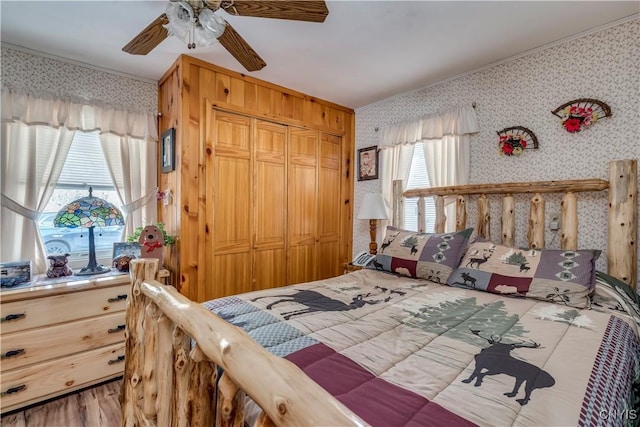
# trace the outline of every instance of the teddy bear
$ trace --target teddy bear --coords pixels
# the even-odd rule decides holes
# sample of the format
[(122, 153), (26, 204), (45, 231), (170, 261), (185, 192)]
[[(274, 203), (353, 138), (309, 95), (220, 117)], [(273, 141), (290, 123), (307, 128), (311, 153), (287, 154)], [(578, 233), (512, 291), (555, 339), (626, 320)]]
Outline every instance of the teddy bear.
[(115, 267), (118, 271), (123, 272), (129, 272), (130, 261), (136, 258), (136, 256), (129, 254), (123, 254), (113, 259), (113, 267)]
[(50, 261), (50, 266), (46, 273), (47, 277), (51, 278), (55, 278), (69, 276), (73, 274), (73, 272), (67, 265), (69, 259), (67, 259), (70, 254), (67, 253), (62, 255), (51, 255), (47, 257)]
[(164, 236), (160, 229), (154, 225), (147, 225), (142, 231), (138, 241), (141, 248), (141, 258), (155, 258), (159, 260), (159, 266), (163, 266), (163, 248)]

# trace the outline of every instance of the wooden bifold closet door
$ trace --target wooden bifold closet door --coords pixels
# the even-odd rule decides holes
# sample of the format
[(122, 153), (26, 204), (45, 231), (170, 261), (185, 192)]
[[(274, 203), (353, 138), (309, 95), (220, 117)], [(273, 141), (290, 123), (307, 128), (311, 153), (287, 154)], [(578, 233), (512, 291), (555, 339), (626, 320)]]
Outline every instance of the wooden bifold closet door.
[(287, 282), (286, 260), (287, 256), (286, 234), (287, 214), (287, 181), (286, 158), (287, 154), (286, 133), (286, 126), (262, 121), (256, 121), (255, 130), (255, 149), (253, 197), (254, 203), (253, 207), (255, 222), (253, 278), (253, 289), (263, 289), (281, 286)]
[(207, 299), (218, 296), (251, 291), (252, 287), (252, 258), (254, 210), (252, 160), (252, 120), (246, 117), (222, 113), (212, 110), (207, 124), (208, 142), (206, 164), (205, 220), (206, 238), (204, 262), (200, 267), (205, 269), (205, 286)]
[(204, 263), (206, 299), (331, 277), (340, 274), (339, 252), (341, 223), (340, 205), (341, 195), (341, 178), (340, 171), (342, 138), (319, 131), (299, 128), (232, 113), (211, 109), (206, 122), (205, 176), (205, 209), (206, 251), (199, 257)]
[(315, 279), (323, 279), (335, 276), (342, 273), (342, 266), (340, 262), (341, 227), (343, 218), (341, 216), (341, 169), (342, 138), (337, 136), (324, 133), (320, 133), (319, 152), (318, 189), (317, 248)]

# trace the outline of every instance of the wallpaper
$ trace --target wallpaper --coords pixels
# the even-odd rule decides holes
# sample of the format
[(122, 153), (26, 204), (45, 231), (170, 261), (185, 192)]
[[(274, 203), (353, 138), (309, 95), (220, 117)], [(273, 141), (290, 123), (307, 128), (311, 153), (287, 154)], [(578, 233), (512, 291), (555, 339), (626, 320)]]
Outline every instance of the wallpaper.
[[(390, 98), (356, 109), (356, 149), (378, 144), (377, 130), (390, 124), (410, 120), (452, 106), (476, 103), (476, 111), (481, 131), (471, 137), (471, 183), (481, 183), (594, 178), (608, 178), (608, 161), (614, 159), (639, 158), (640, 104), (640, 20), (635, 20), (522, 56), (442, 83)], [(579, 248), (606, 249), (607, 239), (606, 194), (583, 193), (578, 202), (579, 220)], [(551, 111), (564, 103), (577, 98), (595, 98), (605, 102), (612, 108), (612, 116), (594, 123), (590, 128), (574, 134), (568, 133)], [(496, 131), (515, 125), (527, 127), (535, 133), (540, 143), (539, 150), (525, 150), (521, 156), (499, 156)], [(528, 204), (520, 203), (517, 209), (516, 245), (527, 246)], [(367, 222), (355, 219), (354, 224), (354, 253), (367, 249), (369, 238)], [(364, 193), (379, 191), (380, 180), (355, 182), (355, 210), (357, 214)], [(546, 214), (560, 212), (559, 198), (546, 197)], [(560, 235), (547, 230), (546, 239), (547, 247), (559, 247)], [(492, 218), (500, 218), (501, 198), (491, 199)], [(476, 218), (475, 199), (468, 203), (468, 218)], [(499, 221), (491, 229), (492, 240), (500, 240)], [(606, 256), (604, 252), (596, 264), (599, 269), (606, 270)], [(379, 243), (385, 231), (380, 226)]]
[(157, 94), (158, 92), (157, 83), (132, 79), (70, 63), (60, 61), (35, 55), (14, 49), (2, 47), (0, 60), (1, 68), (0, 78), (2, 85), (17, 89), (23, 89), (35, 92), (44, 92), (65, 97), (78, 98), (132, 111), (142, 111), (155, 112), (158, 108)]

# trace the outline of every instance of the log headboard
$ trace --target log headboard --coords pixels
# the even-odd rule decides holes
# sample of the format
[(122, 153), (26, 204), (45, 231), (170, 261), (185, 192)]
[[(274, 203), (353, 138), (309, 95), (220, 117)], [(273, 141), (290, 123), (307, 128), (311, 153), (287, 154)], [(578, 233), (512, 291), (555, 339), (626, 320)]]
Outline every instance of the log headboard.
[(530, 248), (545, 248), (545, 193), (561, 193), (562, 197), (560, 209), (561, 217), (561, 249), (578, 249), (578, 206), (576, 193), (608, 190), (608, 230), (607, 273), (629, 284), (632, 288), (637, 289), (637, 232), (638, 228), (637, 185), (637, 159), (614, 160), (609, 163), (609, 179), (587, 179), (573, 180), (479, 184), (406, 190), (403, 194), (401, 181), (394, 182), (393, 212), (394, 224), (402, 227), (404, 198), (418, 197), (418, 224), (425, 224), (425, 197), (435, 197), (436, 216), (435, 231), (441, 233), (445, 231), (445, 197), (455, 197), (456, 211), (456, 230), (467, 228), (467, 196), (478, 195), (477, 208), (478, 216), (475, 228), (479, 236), (490, 239), (491, 218), (488, 194), (502, 194), (501, 235), (501, 242), (506, 245), (514, 245), (515, 231), (515, 203), (514, 194), (532, 194), (527, 235)]

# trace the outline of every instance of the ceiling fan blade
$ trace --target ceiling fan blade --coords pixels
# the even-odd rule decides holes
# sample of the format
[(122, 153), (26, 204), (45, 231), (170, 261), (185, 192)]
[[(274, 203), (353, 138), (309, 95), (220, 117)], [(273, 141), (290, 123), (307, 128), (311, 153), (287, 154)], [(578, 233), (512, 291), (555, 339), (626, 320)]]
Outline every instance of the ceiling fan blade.
[(221, 6), (225, 11), (232, 15), (260, 17), (316, 22), (323, 22), (328, 14), (328, 10), (325, 1), (306, 0), (300, 1), (286, 1), (282, 0), (278, 1), (238, 0), (223, 0)]
[(233, 28), (227, 21), (226, 23), (225, 30), (218, 40), (222, 46), (226, 49), (249, 71), (257, 71), (263, 68), (266, 64), (263, 60)]
[(162, 26), (168, 23), (167, 15), (163, 13), (136, 36), (125, 46), (121, 49), (125, 52), (135, 55), (146, 55), (165, 39), (168, 37), (168, 31)]

